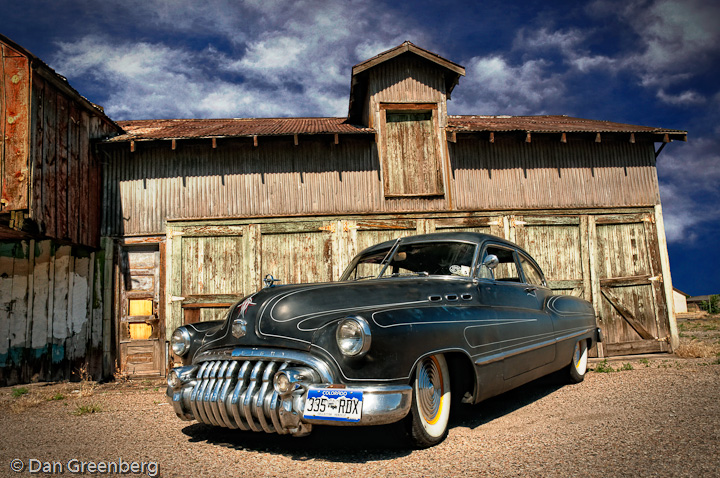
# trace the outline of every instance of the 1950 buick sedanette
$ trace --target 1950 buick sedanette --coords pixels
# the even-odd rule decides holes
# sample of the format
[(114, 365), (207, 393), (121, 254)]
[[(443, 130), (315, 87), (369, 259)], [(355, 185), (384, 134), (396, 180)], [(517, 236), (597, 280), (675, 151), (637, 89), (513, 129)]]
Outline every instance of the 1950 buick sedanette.
[(231, 306), (226, 320), (185, 325), (174, 331), (170, 344), (183, 363), (168, 374), (168, 397), (179, 418), (223, 427), (300, 436), (308, 434), (314, 425), (371, 425), (405, 421), (410, 439), (419, 447), (433, 446), (446, 438), (451, 401), (475, 403), (552, 372), (565, 369), (569, 382), (581, 382), (587, 369), (587, 350), (601, 339), (591, 304), (579, 298), (552, 294), (537, 263), (517, 245), (496, 237), (477, 233), (443, 233), (407, 237), (369, 247), (354, 258), (339, 282), (276, 286), (268, 279), (268, 286)]

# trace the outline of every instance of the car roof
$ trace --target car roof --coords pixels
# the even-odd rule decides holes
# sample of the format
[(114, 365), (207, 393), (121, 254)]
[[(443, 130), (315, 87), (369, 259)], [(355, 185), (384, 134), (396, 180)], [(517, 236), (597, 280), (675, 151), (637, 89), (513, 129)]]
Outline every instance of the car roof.
[[(475, 243), (481, 246), (487, 242), (506, 245), (520, 250), (528, 254), (524, 250), (515, 244), (502, 238), (489, 234), (461, 231), (463, 232), (445, 232), (408, 236), (399, 238), (400, 244), (406, 244), (419, 243), (433, 241), (458, 241)], [(370, 247), (362, 251), (362, 253), (375, 251), (384, 249), (393, 245), (398, 239), (383, 242)]]

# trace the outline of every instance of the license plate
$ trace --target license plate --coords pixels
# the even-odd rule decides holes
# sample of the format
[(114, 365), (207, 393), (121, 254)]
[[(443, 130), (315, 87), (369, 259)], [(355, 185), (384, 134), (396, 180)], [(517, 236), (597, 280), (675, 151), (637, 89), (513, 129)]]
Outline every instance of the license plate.
[(361, 419), (363, 400), (363, 392), (340, 389), (310, 389), (308, 392), (303, 417), (310, 418), (339, 421), (357, 422)]

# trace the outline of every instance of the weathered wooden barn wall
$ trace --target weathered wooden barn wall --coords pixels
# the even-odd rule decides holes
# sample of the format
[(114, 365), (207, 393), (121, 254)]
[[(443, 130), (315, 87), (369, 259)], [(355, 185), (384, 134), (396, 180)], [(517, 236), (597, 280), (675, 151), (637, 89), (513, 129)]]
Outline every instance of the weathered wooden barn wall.
[(100, 246), (100, 163), (94, 153), (92, 143), (97, 140), (105, 139), (122, 131), (100, 109), (79, 95), (67, 82), (38, 59), (0, 36), (0, 48), (2, 52), (0, 91), (0, 132), (5, 140), (0, 145), (0, 170), (2, 177), (2, 194), (0, 198), (0, 239), (47, 237), (93, 247)]
[(61, 245), (50, 240), (31, 241), (0, 242), (0, 381), (1, 385), (41, 380), (79, 379), (91, 376), (97, 379), (102, 376), (103, 322), (104, 253), (80, 246)]
[(418, 214), (297, 218), (215, 221), (210, 225), (203, 221), (171, 221), (168, 226), (167, 265), (170, 286), (166, 328), (168, 338), (174, 328), (185, 323), (219, 318), (225, 314), (225, 308), (240, 297), (260, 289), (264, 274), (271, 274), (282, 283), (337, 280), (353, 256), (370, 245), (402, 236), (434, 232), (467, 231), (489, 233), (515, 241), (536, 257), (553, 289), (559, 292), (583, 297), (595, 304), (600, 325), (606, 332), (606, 344), (600, 353), (606, 355), (668, 351), (670, 334), (664, 295), (654, 208), (626, 208), (622, 214), (610, 209), (565, 210), (459, 213), (438, 212)]
[[(112, 236), (165, 234), (165, 219), (216, 218), (367, 213), (392, 213), (451, 210), (446, 198), (385, 198), (376, 150), (370, 136), (340, 136), (339, 144), (334, 144), (332, 137), (302, 138), (296, 147), (291, 136), (275, 138), (260, 138), (257, 148), (250, 139), (219, 140), (216, 149), (212, 149), (209, 141), (178, 141), (176, 150), (171, 150), (169, 142), (138, 143), (133, 154), (126, 145), (103, 146), (109, 157), (104, 173), (103, 235)], [(496, 143), (475, 139), (460, 139), (449, 146), (451, 170), (449, 182), (456, 210), (492, 210), (653, 206), (659, 202), (653, 143), (630, 143), (608, 139), (599, 144), (581, 141), (569, 144), (539, 139), (529, 144), (498, 136)]]

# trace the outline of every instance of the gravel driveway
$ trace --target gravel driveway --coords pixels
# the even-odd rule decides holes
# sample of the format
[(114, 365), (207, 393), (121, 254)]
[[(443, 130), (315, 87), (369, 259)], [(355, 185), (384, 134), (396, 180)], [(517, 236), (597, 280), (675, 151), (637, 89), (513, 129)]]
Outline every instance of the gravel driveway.
[[(717, 359), (682, 359), (665, 355), (606, 364), (617, 370), (610, 373), (589, 372), (583, 384), (563, 386), (556, 377), (545, 378), (480, 404), (455, 411), (448, 438), (441, 445), (420, 451), (408, 448), (398, 426), (367, 428), (316, 428), (308, 438), (297, 438), (224, 430), (178, 420), (165, 400), (163, 384), (150, 381), (99, 385), (91, 383), (32, 384), (21, 397), (21, 386), (0, 389), (0, 476), (30, 476), (28, 464), (37, 468), (45, 462), (58, 462), (63, 468), (63, 476), (73, 476), (68, 467), (84, 462), (147, 463), (157, 463), (158, 476), (280, 476), (284, 477), (361, 476), (443, 477), (448, 476), (585, 476), (609, 477), (670, 476), (720, 476), (720, 366)], [(22, 460), (23, 472), (11, 472), (12, 459)]]

